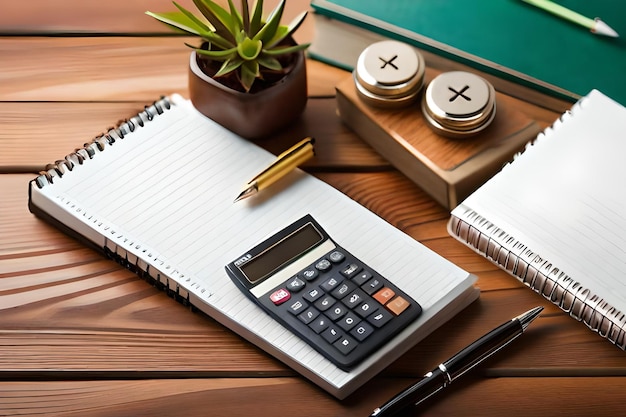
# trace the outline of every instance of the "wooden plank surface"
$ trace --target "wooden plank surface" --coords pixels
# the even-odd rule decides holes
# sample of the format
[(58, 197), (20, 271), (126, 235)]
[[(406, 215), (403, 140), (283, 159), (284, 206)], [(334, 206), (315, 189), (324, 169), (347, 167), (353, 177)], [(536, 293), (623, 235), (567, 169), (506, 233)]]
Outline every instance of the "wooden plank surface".
[[(286, 132), (259, 144), (276, 154), (301, 137), (312, 134), (318, 139), (317, 158), (303, 167), (356, 200), (426, 246), (479, 277), (480, 299), (424, 340), (343, 402), (335, 399), (207, 316), (189, 310), (135, 275), (33, 216), (27, 209), (27, 187), (34, 173), (164, 94), (179, 93), (187, 97), (186, 64), (189, 54), (181, 38), (143, 14), (144, 10), (165, 11), (174, 9), (169, 0), (108, 1), (32, 0), (5, 7), (0, 15), (0, 264), (0, 415), (129, 416), (213, 415), (243, 416), (284, 414), (286, 410), (317, 416), (362, 416), (493, 326), (537, 304), (546, 309), (524, 336), (419, 410), (409, 410), (405, 415), (448, 416), (611, 416), (623, 414), (623, 393), (626, 388), (626, 355), (486, 260), (451, 238), (445, 229), (449, 213), (394, 169), (341, 124), (334, 107), (334, 86), (350, 74), (314, 61), (307, 61), (309, 101), (303, 117)], [(508, 101), (543, 126), (549, 125), (558, 114), (510, 97)], [(307, 1), (287, 1), (287, 19), (310, 6)], [(312, 20), (308, 18), (296, 39), (308, 42), (313, 36)], [(181, 0), (182, 4), (191, 7), (192, 0)]]
[[(0, 382), (0, 409), (12, 415), (37, 415), (48, 414), (65, 417), (82, 415), (99, 416), (149, 416), (153, 417), (181, 415), (190, 416), (220, 416), (243, 417), (263, 415), (279, 415), (285, 411), (320, 417), (364, 417), (370, 414), (374, 407), (410, 382), (402, 379), (375, 378), (365, 390), (341, 402), (334, 400), (297, 378), (271, 378), (207, 379), (198, 378), (183, 380), (81, 381), (28, 381), (17, 383)], [(513, 415), (543, 417), (572, 416), (614, 417), (623, 405), (623, 393), (626, 389), (626, 379), (585, 377), (581, 378), (530, 378), (467, 378), (454, 387), (440, 393), (438, 401), (429, 401), (417, 410), (410, 410), (398, 416), (447, 417), (500, 417), (504, 415)], [(594, 386), (602, 386), (602, 397), (594, 396)], [(580, 395), (581, 389), (588, 389), (587, 395)]]
[[(112, 102), (101, 102), (91, 103), (87, 106), (82, 102), (60, 102), (52, 105), (48, 102), (0, 102), (0, 124), (3, 128), (0, 132), (0, 172), (37, 172), (44, 169), (46, 165), (64, 157), (121, 121), (137, 113), (159, 96), (155, 93), (152, 101)], [(323, 170), (344, 169), (389, 169), (389, 164), (345, 127), (340, 123), (326, 123), (336, 118), (334, 98), (310, 98), (304, 113), (298, 121), (288, 129), (270, 139), (258, 143), (276, 155), (305, 136), (312, 136), (316, 138), (316, 158), (304, 166)]]
[[(70, 37), (66, 38), (46, 37), (0, 37), (0, 55), (12, 58), (0, 60), (0, 100), (8, 101), (130, 101), (150, 102), (162, 95), (177, 93), (187, 96), (187, 67), (191, 50), (183, 43), (193, 42), (192, 38), (180, 37)], [(338, 80), (348, 76), (348, 72), (329, 67), (323, 71), (315, 71), (324, 64), (314, 61), (307, 61), (308, 72), (313, 75), (307, 79), (310, 95), (334, 97), (334, 87)], [(38, 64), (32, 63), (35, 56)]]

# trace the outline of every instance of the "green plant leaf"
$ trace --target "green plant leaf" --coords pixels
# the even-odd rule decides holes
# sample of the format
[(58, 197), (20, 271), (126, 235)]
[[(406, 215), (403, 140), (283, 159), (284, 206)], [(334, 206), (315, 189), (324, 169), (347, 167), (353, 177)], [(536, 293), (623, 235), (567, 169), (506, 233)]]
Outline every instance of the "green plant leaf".
[(264, 49), (263, 52), (264, 55), (274, 56), (278, 56), (288, 54), (302, 50), (304, 50), (310, 46), (308, 42), (307, 44), (300, 44), (292, 46), (288, 46), (280, 48)]
[(270, 41), (266, 43), (266, 48), (270, 48), (280, 43), (286, 38), (290, 36), (299, 28), (309, 12), (305, 11), (295, 17), (287, 26), (281, 25), (278, 27), (275, 35)]
[(243, 30), (243, 19), (239, 12), (236, 8), (232, 0), (228, 0), (231, 21), (233, 33), (235, 33), (239, 32)]
[(253, 60), (257, 58), (262, 49), (262, 43), (260, 40), (256, 40), (256, 41), (246, 37), (242, 42), (238, 43), (237, 47), (237, 51), (240, 57), (247, 61)]
[(208, 34), (204, 34), (202, 37), (205, 41), (209, 42), (212, 46), (215, 46), (221, 49), (227, 49), (236, 48), (236, 43), (231, 42), (214, 33), (210, 32)]
[(250, 26), (250, 18), (248, 5), (248, 1), (246, 0), (241, 0), (241, 11), (243, 30), (247, 33), (249, 34)]
[(219, 35), (213, 32), (207, 32), (205, 33), (201, 33), (201, 37), (206, 41), (211, 44), (212, 47), (217, 47), (221, 49), (227, 49), (236, 48), (236, 42), (232, 42), (228, 40), (223, 38)]
[(265, 24), (257, 33), (253, 38), (255, 40), (261, 40), (265, 46), (273, 39), (276, 32), (280, 24), (285, 4), (285, 0), (281, 0), (277, 6), (272, 12), (268, 18)]
[(196, 26), (198, 28), (202, 31), (205, 32), (213, 32), (214, 28), (210, 27), (203, 22), (199, 19), (191, 12), (180, 5), (177, 2), (173, 1), (173, 3), (185, 17), (192, 21)]
[(207, 50), (195, 47), (187, 44), (187, 45), (194, 49), (197, 53), (202, 55), (207, 56), (215, 60), (222, 61), (234, 58), (237, 56), (237, 48), (235, 47), (225, 50)]
[(271, 48), (279, 43), (286, 38), (289, 32), (288, 31), (288, 27), (284, 25), (279, 25), (273, 38), (265, 44), (265, 48), (267, 49)]
[(176, 29), (181, 30), (186, 33), (198, 36), (215, 45), (222, 49), (228, 49), (235, 46), (234, 42), (226, 40), (214, 32), (205, 30), (204, 27), (199, 26), (192, 20), (182, 12), (155, 13), (147, 11), (146, 14), (166, 24), (170, 27)]
[(257, 60), (260, 66), (276, 71), (280, 71), (283, 67), (282, 66), (278, 60), (272, 56), (267, 55), (263, 54), (263, 56), (260, 56)]
[(237, 56), (237, 57), (231, 60), (228, 60), (223, 63), (221, 67), (218, 71), (213, 77), (217, 77), (225, 75), (239, 68), (245, 62), (241, 58)]
[(242, 30), (236, 35), (235, 39), (237, 44), (241, 43), (242, 42), (248, 37), (246, 33)]
[(211, 24), (215, 28), (215, 32), (224, 38), (229, 40), (234, 43), (235, 34), (239, 31), (233, 31), (232, 20), (230, 13), (219, 5), (210, 0), (192, 0), (198, 9), (202, 14)]
[(181, 12), (175, 12), (157, 13), (146, 11), (145, 14), (154, 18), (161, 22), (166, 24), (172, 27), (179, 29), (183, 31), (200, 37), (203, 30), (203, 28), (197, 25), (194, 21), (190, 19)]
[(240, 71), (240, 81), (246, 92), (249, 92), (256, 78), (260, 75), (258, 62), (254, 61), (247, 61), (242, 64)]
[(262, 26), (263, 2), (263, 0), (256, 0), (254, 8), (253, 15), (250, 22), (250, 27), (248, 33), (250, 37), (254, 37), (258, 32)]

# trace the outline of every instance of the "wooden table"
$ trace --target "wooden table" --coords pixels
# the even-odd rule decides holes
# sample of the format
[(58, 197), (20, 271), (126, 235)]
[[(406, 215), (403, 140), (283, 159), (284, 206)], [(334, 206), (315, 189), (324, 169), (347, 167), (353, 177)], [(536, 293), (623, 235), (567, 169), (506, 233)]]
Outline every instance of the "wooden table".
[[(304, 168), (339, 189), (435, 251), (478, 276), (482, 297), (344, 401), (336, 400), (288, 368), (206, 316), (192, 312), (136, 276), (31, 215), (27, 209), (27, 184), (36, 172), (160, 96), (176, 92), (187, 96), (186, 62), (189, 54), (182, 39), (142, 14), (144, 10), (165, 11), (174, 8), (168, 0), (120, 1), (29, 0), (5, 6), (0, 16), (0, 326), (0, 415), (121, 416), (272, 416), (287, 413), (316, 416), (366, 416), (376, 406), (493, 326), (539, 304), (546, 308), (525, 335), (419, 410), (420, 415), (445, 416), (552, 416), (623, 415), (626, 386), (626, 355), (500, 270), (447, 235), (445, 227), (449, 214), (340, 124), (335, 112), (334, 85), (349, 74), (318, 62), (308, 61), (310, 98), (303, 119), (287, 133), (260, 144), (277, 153), (296, 137), (313, 134), (318, 140), (318, 159)], [(515, 105), (545, 126), (558, 114), (512, 98)], [(288, 2), (286, 14), (293, 16), (308, 5), (305, 0)], [(313, 37), (312, 18), (298, 34), (299, 42)]]

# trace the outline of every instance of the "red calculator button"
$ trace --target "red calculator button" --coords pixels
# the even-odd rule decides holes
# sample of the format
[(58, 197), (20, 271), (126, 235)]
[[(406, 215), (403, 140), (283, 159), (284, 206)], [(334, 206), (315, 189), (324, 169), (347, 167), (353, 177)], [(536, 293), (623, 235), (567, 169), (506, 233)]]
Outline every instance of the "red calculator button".
[(401, 314), (404, 311), (410, 306), (410, 304), (407, 300), (400, 296), (398, 296), (388, 303), (386, 306), (389, 310), (397, 316)]
[(391, 288), (385, 287), (383, 288), (373, 295), (373, 298), (377, 300), (379, 302), (384, 305), (395, 296), (395, 293)]
[(275, 305), (279, 305), (285, 302), (290, 299), (290, 294), (287, 290), (283, 289), (279, 289), (270, 295), (270, 299)]

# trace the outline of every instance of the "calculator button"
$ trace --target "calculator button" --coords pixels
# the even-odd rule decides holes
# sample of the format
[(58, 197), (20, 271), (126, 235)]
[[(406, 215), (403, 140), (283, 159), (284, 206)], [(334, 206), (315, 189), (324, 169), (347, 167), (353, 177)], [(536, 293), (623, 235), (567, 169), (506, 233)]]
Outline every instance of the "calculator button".
[(287, 284), (287, 289), (291, 291), (292, 292), (297, 292), (301, 290), (305, 287), (305, 282), (299, 278), (298, 277), (294, 277), (288, 281)]
[(373, 300), (369, 299), (369, 300), (364, 302), (355, 309), (354, 311), (362, 317), (364, 318), (378, 310), (378, 303), (374, 302)]
[(279, 305), (289, 300), (290, 298), (290, 294), (287, 290), (283, 289), (279, 289), (270, 295), (270, 299), (275, 305)]
[(372, 278), (365, 284), (361, 287), (364, 291), (370, 295), (374, 294), (377, 291), (383, 287), (383, 283), (378, 279), (376, 278)]
[(336, 303), (334, 306), (324, 313), (331, 319), (331, 320), (336, 321), (338, 320), (345, 315), (348, 311), (347, 307), (340, 303)]
[(352, 278), (361, 270), (361, 266), (357, 264), (353, 263), (351, 263), (347, 265), (340, 271), (341, 274), (347, 278), (351, 279)]
[(351, 291), (355, 289), (355, 285), (348, 281), (345, 281), (342, 283), (334, 289), (331, 293), (335, 298), (340, 299), (348, 295)]
[(323, 315), (320, 315), (314, 320), (309, 324), (309, 326), (315, 333), (319, 334), (327, 328), (331, 323), (330, 319), (329, 319)]
[(344, 336), (338, 340), (334, 343), (333, 344), (339, 351), (345, 355), (349, 354), (349, 353), (357, 347), (358, 342), (348, 336)]
[(315, 268), (320, 271), (324, 272), (329, 270), (330, 268), (331, 270), (332, 265), (329, 260), (325, 259), (321, 259), (316, 265), (315, 263)]
[(410, 306), (410, 303), (405, 299), (401, 296), (398, 296), (388, 303), (386, 306), (390, 311), (396, 315), (399, 315), (404, 311)]
[(367, 321), (376, 327), (379, 328), (383, 326), (393, 318), (392, 314), (386, 310), (381, 309), (373, 314), (367, 317)]
[(337, 323), (343, 330), (348, 331), (350, 330), (358, 324), (361, 320), (354, 312), (350, 311), (343, 317)]
[(298, 317), (303, 323), (308, 324), (310, 323), (316, 318), (320, 315), (320, 312), (314, 308), (313, 307), (309, 307), (309, 308), (299, 315), (298, 316)]
[(303, 278), (307, 281), (309, 281), (309, 282), (315, 279), (319, 274), (318, 270), (313, 268), (308, 268), (310, 269), (305, 270), (301, 273)]
[(373, 295), (373, 298), (377, 300), (379, 302), (384, 305), (388, 303), (395, 295), (395, 292), (391, 289), (387, 287), (384, 287)]
[(324, 330), (321, 335), (328, 343), (333, 343), (339, 339), (342, 335), (342, 334), (338, 328), (334, 326), (331, 326)]
[(336, 277), (331, 277), (325, 281), (320, 285), (323, 290), (327, 292), (330, 292), (334, 290), (341, 283), (342, 279), (334, 278)]
[(369, 271), (363, 270), (352, 278), (352, 280), (355, 284), (360, 286), (362, 285), (372, 278), (372, 274)]
[(301, 300), (294, 300), (289, 306), (289, 310), (292, 314), (296, 315), (302, 313), (300, 312), (304, 311), (308, 306), (309, 305)]
[(333, 251), (328, 255), (331, 262), (335, 263), (339, 263), (343, 261), (345, 259), (345, 255), (342, 252), (338, 251)]
[(318, 288), (313, 288), (303, 294), (303, 298), (310, 302), (314, 302), (325, 294)]
[(374, 332), (374, 328), (371, 326), (366, 322), (361, 322), (355, 327), (350, 331), (350, 334), (355, 337), (358, 341), (362, 342), (363, 341)]
[(327, 295), (315, 301), (315, 307), (319, 309), (321, 311), (325, 311), (331, 307), (333, 306), (336, 301), (332, 296), (328, 295)]
[(354, 291), (347, 296), (342, 300), (345, 305), (351, 309), (353, 309), (360, 304), (367, 298), (369, 299), (365, 293), (359, 289), (355, 289)]

